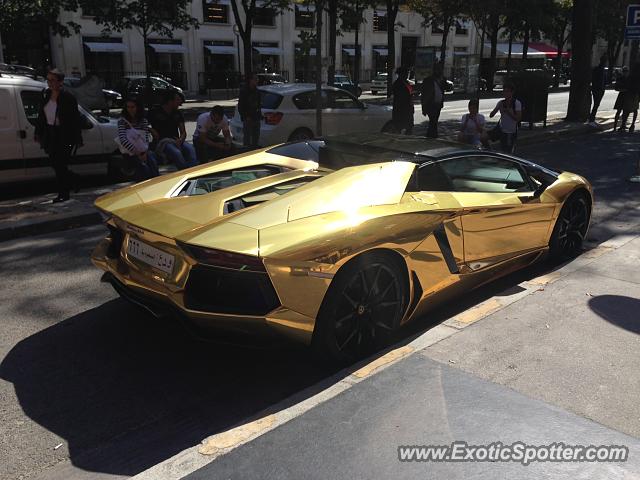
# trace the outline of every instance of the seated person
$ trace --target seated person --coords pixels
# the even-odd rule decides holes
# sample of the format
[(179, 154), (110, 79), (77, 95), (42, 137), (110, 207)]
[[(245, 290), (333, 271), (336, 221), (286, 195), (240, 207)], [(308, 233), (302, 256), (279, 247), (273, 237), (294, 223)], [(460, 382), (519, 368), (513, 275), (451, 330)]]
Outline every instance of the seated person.
[(462, 116), (460, 130), (458, 137), (459, 142), (470, 144), (476, 147), (485, 146), (483, 147), (488, 148), (488, 136), (484, 129), (486, 121), (484, 115), (479, 113), (479, 99), (471, 99), (468, 105), (469, 113)]
[(196, 128), (193, 137), (193, 144), (196, 150), (196, 155), (199, 163), (203, 163), (228, 156), (232, 149), (231, 136), (228, 122), (224, 115), (224, 109), (220, 106), (214, 106), (211, 110), (198, 116)]
[(176, 168), (180, 170), (194, 166), (198, 164), (193, 146), (186, 142), (186, 132), (184, 119), (179, 109), (182, 102), (181, 96), (175, 90), (168, 90), (164, 96), (162, 105), (156, 108), (150, 112), (148, 117), (154, 140), (153, 146), (157, 154), (168, 161), (175, 164)]

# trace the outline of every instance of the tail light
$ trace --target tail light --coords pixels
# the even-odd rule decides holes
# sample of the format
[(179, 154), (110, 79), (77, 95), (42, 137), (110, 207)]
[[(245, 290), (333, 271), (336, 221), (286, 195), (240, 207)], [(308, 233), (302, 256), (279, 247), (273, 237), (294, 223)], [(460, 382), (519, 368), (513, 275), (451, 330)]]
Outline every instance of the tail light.
[(268, 112), (264, 113), (265, 124), (270, 125), (278, 125), (283, 117), (283, 113), (281, 112)]
[(181, 244), (181, 248), (191, 255), (200, 263), (206, 265), (244, 271), (262, 272), (267, 273), (262, 261), (259, 257), (255, 256), (235, 253), (191, 245)]

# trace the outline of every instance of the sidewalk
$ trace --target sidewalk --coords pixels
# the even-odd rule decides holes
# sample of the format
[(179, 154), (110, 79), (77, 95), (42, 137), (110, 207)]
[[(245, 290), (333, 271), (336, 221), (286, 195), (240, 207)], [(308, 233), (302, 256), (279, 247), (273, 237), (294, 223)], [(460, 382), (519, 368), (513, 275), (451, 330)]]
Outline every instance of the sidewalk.
[[(53, 194), (0, 202), (0, 241), (36, 234), (45, 233), (99, 223), (101, 218), (93, 206), (93, 202), (101, 195), (128, 185), (124, 183), (102, 187), (91, 190), (83, 190), (79, 193), (73, 195), (70, 201), (59, 204), (52, 204)], [(575, 135), (581, 135), (597, 132), (586, 124), (563, 123), (560, 119), (552, 119), (545, 130), (540, 125), (532, 130), (524, 127), (519, 135), (518, 145), (523, 146), (533, 144), (540, 141), (549, 141), (560, 138), (565, 138)], [(452, 120), (440, 123), (441, 137), (445, 139), (455, 140), (457, 135), (458, 123)], [(612, 118), (601, 117), (598, 121), (604, 130), (612, 127)], [(427, 122), (417, 125), (414, 133), (418, 135), (425, 135)], [(168, 167), (161, 167), (161, 174), (172, 169)]]
[[(274, 407), (257, 416), (254, 421), (208, 438), (198, 445), (134, 477), (139, 480), (185, 478), (191, 480), (221, 478), (266, 479), (296, 478), (339, 479), (417, 478), (532, 479), (640, 479), (640, 418), (636, 404), (640, 395), (638, 310), (640, 306), (640, 235), (640, 212), (636, 210), (611, 222), (621, 227), (611, 238), (551, 273), (527, 279), (436, 326), (405, 346), (399, 346), (369, 363), (344, 371), (328, 381), (326, 390), (312, 398), (303, 393)], [(530, 445), (615, 445), (628, 447), (630, 455), (626, 463), (542, 462), (524, 466), (518, 463), (399, 462), (398, 446), (447, 445), (460, 440), (472, 445), (509, 444), (520, 441)], [(601, 225), (591, 236), (603, 239), (610, 226)]]

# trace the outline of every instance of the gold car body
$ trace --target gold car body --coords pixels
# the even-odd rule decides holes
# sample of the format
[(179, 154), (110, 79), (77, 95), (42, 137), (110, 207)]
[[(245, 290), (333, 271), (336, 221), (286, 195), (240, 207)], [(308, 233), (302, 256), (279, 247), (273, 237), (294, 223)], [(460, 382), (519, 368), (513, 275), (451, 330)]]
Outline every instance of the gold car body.
[[(198, 325), (219, 327), (240, 332), (275, 331), (307, 344), (311, 341), (317, 315), (334, 277), (345, 264), (366, 251), (383, 249), (401, 258), (406, 268), (410, 302), (401, 323), (411, 321), (442, 301), (489, 280), (532, 263), (548, 250), (550, 236), (564, 200), (578, 188), (593, 193), (585, 178), (565, 172), (537, 198), (530, 193), (422, 192), (405, 191), (417, 164), (403, 161), (383, 162), (344, 168), (336, 171), (320, 169), (315, 162), (280, 156), (262, 150), (148, 180), (99, 198), (95, 205), (108, 216), (107, 225), (119, 235), (117, 239), (112, 235), (101, 241), (92, 254), (92, 262), (107, 273), (108, 279), (122, 295), (154, 311), (153, 305), (169, 306)], [(217, 311), (213, 308), (194, 308), (186, 294), (190, 276), (195, 278), (199, 262), (185, 245), (261, 258), (277, 299), (269, 311), (256, 313)], [(283, 172), (203, 195), (176, 197), (176, 192), (191, 178), (257, 165), (282, 166)], [(283, 195), (269, 197), (252, 207), (226, 214), (223, 207), (228, 200), (261, 191), (270, 186), (311, 176), (320, 177)], [(171, 268), (159, 269), (129, 254), (128, 243), (138, 241), (175, 257)], [(255, 293), (256, 284), (247, 285), (247, 297)], [(222, 275), (243, 275), (221, 269)]]

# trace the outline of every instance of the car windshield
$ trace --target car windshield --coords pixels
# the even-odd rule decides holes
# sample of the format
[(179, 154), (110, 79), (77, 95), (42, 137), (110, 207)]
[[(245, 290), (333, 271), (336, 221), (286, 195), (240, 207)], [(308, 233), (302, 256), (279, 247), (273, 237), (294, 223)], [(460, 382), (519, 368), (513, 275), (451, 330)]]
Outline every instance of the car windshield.
[(374, 81), (386, 81), (388, 76), (380, 74), (382, 75), (377, 75), (374, 79)]
[(277, 109), (282, 101), (283, 97), (276, 93), (263, 90), (260, 91), (261, 99), (261, 108), (266, 109)]
[(341, 75), (335, 75), (335, 77), (334, 77), (336, 82), (346, 83), (350, 82), (349, 81), (348, 77)]

